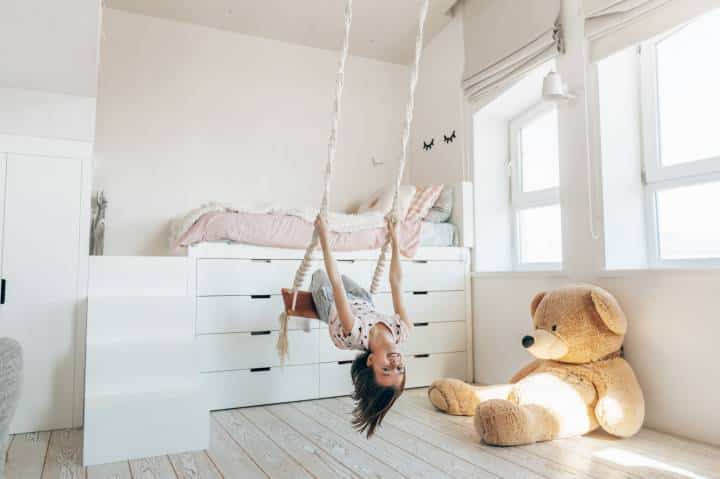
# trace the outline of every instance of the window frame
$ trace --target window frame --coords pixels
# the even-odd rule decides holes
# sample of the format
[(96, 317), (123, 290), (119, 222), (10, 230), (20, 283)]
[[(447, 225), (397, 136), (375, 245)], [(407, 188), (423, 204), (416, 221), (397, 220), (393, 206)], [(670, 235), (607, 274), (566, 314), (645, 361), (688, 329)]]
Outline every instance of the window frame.
[(510, 119), (508, 136), (509, 144), (509, 152), (508, 165), (510, 185), (509, 189), (510, 197), (511, 223), (513, 243), (512, 248), (512, 257), (513, 271), (555, 271), (562, 270), (563, 266), (562, 258), (563, 252), (561, 246), (561, 262), (522, 262), (521, 251), (520, 211), (550, 206), (560, 206), (560, 186), (535, 191), (527, 192), (522, 191), (522, 130), (540, 116), (557, 109), (556, 105), (540, 101), (511, 120)]
[(643, 151), (642, 180), (645, 193), (646, 227), (647, 245), (649, 266), (653, 268), (697, 268), (720, 267), (720, 257), (676, 259), (666, 259), (661, 257), (659, 230), (659, 213), (657, 207), (656, 195), (659, 191), (720, 181), (720, 153), (716, 156), (679, 164), (666, 166), (662, 166), (660, 130), (658, 73), (657, 64), (657, 47), (659, 43), (682, 30), (687, 25), (683, 25), (644, 42), (640, 44), (639, 52), (640, 58), (640, 87), (642, 143)]

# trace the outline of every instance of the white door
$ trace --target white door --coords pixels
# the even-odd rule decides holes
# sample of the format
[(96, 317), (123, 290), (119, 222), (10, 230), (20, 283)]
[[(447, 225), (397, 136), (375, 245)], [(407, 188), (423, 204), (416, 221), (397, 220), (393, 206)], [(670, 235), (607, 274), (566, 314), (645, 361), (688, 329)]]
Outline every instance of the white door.
[(5, 303), (0, 306), (0, 335), (16, 338), (23, 347), (25, 368), (20, 402), (10, 432), (22, 432), (72, 427), (74, 387), (75, 333), (78, 291), (78, 273), (82, 164), (81, 160), (8, 154), (5, 169), (5, 212), (2, 251), (2, 277), (6, 280)]

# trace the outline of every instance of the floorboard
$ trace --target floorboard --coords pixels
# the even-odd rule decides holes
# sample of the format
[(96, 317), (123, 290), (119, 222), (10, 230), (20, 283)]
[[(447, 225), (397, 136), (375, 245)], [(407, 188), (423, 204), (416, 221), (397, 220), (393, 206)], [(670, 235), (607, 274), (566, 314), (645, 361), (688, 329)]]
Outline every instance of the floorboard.
[(328, 414), (319, 406), (311, 402), (305, 402), (294, 406), (299, 410), (329, 430), (334, 431), (356, 447), (364, 451), (376, 459), (385, 463), (407, 477), (421, 479), (451, 479), (449, 475), (418, 457), (410, 454), (399, 447), (381, 437), (375, 437), (371, 440), (367, 439), (365, 435), (355, 431), (348, 420), (349, 414), (341, 419), (332, 414)]
[[(442, 450), (427, 440), (412, 435), (392, 425), (385, 423), (376, 433), (379, 438), (396, 445), (409, 453), (415, 458), (421, 459), (433, 465), (452, 477), (459, 479), (469, 478), (490, 479), (499, 477), (463, 459)], [(345, 420), (352, 411), (352, 406), (337, 399), (318, 400), (318, 405), (341, 420)]]
[(314, 477), (318, 479), (363, 479), (351, 471), (325, 451), (312, 443), (280, 419), (270, 413), (264, 407), (241, 409), (241, 414), (247, 418), (260, 429), (281, 448), (298, 462)]
[(221, 475), (205, 451), (198, 451), (194, 452), (189, 452), (178, 454), (168, 456), (172, 466), (178, 478), (179, 479), (222, 479)]
[(211, 442), (209, 450), (161, 456), (82, 468), (82, 430), (67, 430), (22, 434), (11, 437), (5, 478), (10, 479), (325, 479), (405, 478), (458, 479), (720, 479), (720, 448), (645, 429), (632, 438), (619, 439), (599, 431), (580, 437), (516, 447), (495, 447), (482, 444), (474, 430), (472, 418), (446, 415), (436, 410), (427, 399), (426, 389), (405, 391), (370, 441), (352, 428), (350, 420), (353, 403), (348, 397), (214, 412), (210, 420)]
[(383, 462), (376, 459), (362, 450), (357, 448), (339, 435), (310, 419), (292, 405), (277, 405), (268, 407), (269, 411), (284, 421), (296, 431), (302, 434), (317, 447), (322, 449), (361, 477), (401, 478), (406, 477)]
[(78, 430), (59, 430), (51, 432), (49, 445), (45, 459), (45, 464), (41, 479), (85, 479), (85, 469), (82, 465), (82, 431)]
[(258, 466), (232, 439), (214, 418), (211, 418), (211, 423), (210, 448), (208, 451), (209, 458), (222, 474), (227, 478), (260, 479), (269, 477)]
[(42, 474), (50, 438), (50, 432), (33, 432), (35, 433), (20, 434), (13, 437), (8, 449), (6, 468), (6, 478), (11, 479), (40, 478)]
[(310, 475), (302, 466), (271, 440), (258, 428), (250, 422), (238, 411), (223, 411), (215, 414), (215, 418), (240, 448), (241, 447), (269, 477), (280, 479), (311, 479)]
[(131, 474), (134, 479), (177, 479), (177, 476), (167, 456), (158, 456), (154, 457), (146, 458), (135, 460), (131, 460), (130, 463)]
[(132, 479), (129, 462), (127, 461), (113, 463), (100, 465), (89, 466), (86, 471), (87, 479)]

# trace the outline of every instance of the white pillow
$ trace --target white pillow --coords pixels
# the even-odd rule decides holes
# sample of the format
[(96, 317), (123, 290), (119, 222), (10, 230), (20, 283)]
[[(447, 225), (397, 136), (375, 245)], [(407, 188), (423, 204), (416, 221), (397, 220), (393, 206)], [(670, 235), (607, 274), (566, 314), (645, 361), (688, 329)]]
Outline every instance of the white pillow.
[[(369, 212), (376, 212), (385, 216), (391, 211), (394, 191), (394, 186), (389, 186), (372, 195), (370, 199), (362, 204), (358, 210), (358, 214)], [(416, 191), (416, 187), (412, 185), (401, 185), (398, 198), (399, 202), (400, 218), (404, 219), (414, 196)]]

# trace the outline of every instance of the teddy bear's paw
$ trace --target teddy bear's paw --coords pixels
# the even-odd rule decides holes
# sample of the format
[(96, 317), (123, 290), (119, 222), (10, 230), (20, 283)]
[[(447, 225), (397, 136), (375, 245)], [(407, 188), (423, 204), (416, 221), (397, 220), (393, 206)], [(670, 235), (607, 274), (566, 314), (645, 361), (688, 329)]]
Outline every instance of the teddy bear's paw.
[(439, 410), (452, 415), (472, 416), (475, 412), (478, 401), (473, 387), (462, 381), (455, 379), (441, 379), (433, 382), (428, 390), (428, 396), (432, 404)]
[(490, 445), (506, 446), (530, 444), (544, 439), (545, 434), (541, 431), (534, 430), (537, 426), (531, 414), (523, 407), (509, 401), (494, 399), (480, 403), (477, 407), (474, 420), (475, 428), (483, 442)]

